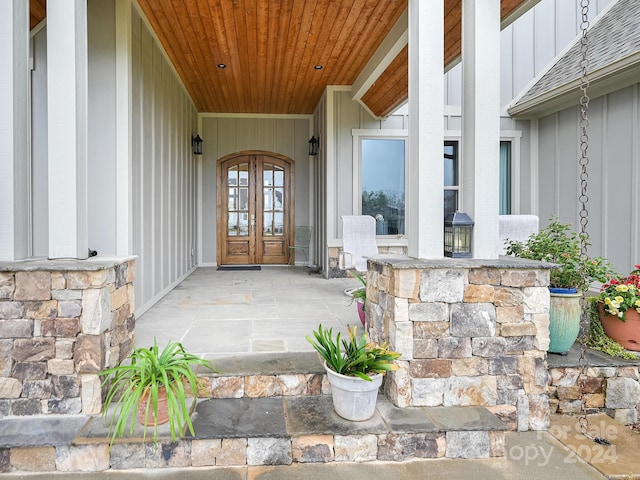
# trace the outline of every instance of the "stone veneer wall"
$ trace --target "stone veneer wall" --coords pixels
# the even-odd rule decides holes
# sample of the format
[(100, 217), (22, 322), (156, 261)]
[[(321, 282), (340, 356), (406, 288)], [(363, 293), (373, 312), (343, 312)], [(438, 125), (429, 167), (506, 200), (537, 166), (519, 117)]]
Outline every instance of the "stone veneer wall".
[(581, 369), (577, 367), (553, 367), (549, 369), (551, 379), (550, 396), (551, 413), (568, 414), (580, 414), (582, 405), (581, 396), (583, 396), (587, 413), (605, 413), (621, 423), (627, 425), (638, 423), (638, 408), (640, 404), (640, 373), (638, 365), (622, 365), (590, 366), (586, 369), (586, 376), (579, 378)]
[(135, 274), (135, 258), (120, 259), (58, 260), (32, 260), (0, 264), (0, 418), (7, 415), (62, 414), (92, 414), (101, 412), (102, 400), (100, 371), (116, 364), (130, 353), (133, 345), (135, 321), (133, 312), (135, 307), (133, 283)]
[[(346, 278), (349, 276), (347, 270), (341, 270), (339, 267), (339, 257), (342, 247), (328, 247), (329, 267), (328, 278)], [(380, 254), (403, 255), (407, 254), (407, 246), (379, 246), (378, 250)]]
[(547, 359), (549, 312), (549, 272), (541, 263), (507, 259), (491, 261), (453, 259), (417, 260), (406, 257), (378, 257), (369, 260), (367, 302), (371, 338), (377, 341), (388, 340), (392, 348), (403, 354), (399, 361), (400, 369), (387, 375), (384, 391), (396, 406), (484, 406), (497, 415), (513, 429), (522, 431), (547, 429), (549, 422), (549, 408)]

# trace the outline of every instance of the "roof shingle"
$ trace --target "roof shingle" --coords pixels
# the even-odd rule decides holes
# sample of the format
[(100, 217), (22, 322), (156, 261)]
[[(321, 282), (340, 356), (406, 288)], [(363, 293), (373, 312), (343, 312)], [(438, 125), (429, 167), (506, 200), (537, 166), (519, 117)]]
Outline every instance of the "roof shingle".
[[(619, 0), (594, 23), (588, 31), (589, 45), (588, 56), (589, 66), (588, 70), (591, 72), (621, 60), (640, 51), (640, 0)], [(581, 77), (581, 68), (580, 37), (564, 55), (555, 58), (555, 63), (513, 106), (520, 105), (556, 88), (571, 82)]]

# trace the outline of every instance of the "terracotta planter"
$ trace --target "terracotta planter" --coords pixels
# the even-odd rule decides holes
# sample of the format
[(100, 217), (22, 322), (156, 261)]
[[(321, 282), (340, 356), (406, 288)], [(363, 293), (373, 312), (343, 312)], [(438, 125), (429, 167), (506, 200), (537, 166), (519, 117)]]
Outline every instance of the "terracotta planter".
[[(153, 404), (149, 403), (148, 412), (146, 411), (147, 407), (147, 395), (143, 395), (138, 406), (138, 411), (137, 418), (139, 423), (143, 425), (160, 425), (168, 422), (169, 418), (167, 399), (167, 395), (165, 387), (160, 387), (158, 393), (158, 415), (154, 422)], [(147, 414), (145, 418), (145, 413)]]
[(623, 321), (617, 317), (605, 313), (603, 303), (598, 304), (599, 317), (605, 332), (608, 336), (628, 350), (636, 351), (640, 351), (640, 314), (634, 309), (628, 309), (626, 312), (626, 321)]

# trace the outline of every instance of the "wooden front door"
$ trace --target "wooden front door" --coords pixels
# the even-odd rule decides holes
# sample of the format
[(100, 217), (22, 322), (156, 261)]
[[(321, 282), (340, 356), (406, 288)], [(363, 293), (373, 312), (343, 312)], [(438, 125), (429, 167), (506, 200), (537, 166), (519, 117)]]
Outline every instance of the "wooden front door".
[(292, 222), (293, 202), (293, 190), (292, 186), (293, 164), (291, 160), (279, 155), (263, 152), (243, 152), (220, 159), (218, 171), (218, 265), (287, 264), (289, 260), (289, 247), (293, 234)]

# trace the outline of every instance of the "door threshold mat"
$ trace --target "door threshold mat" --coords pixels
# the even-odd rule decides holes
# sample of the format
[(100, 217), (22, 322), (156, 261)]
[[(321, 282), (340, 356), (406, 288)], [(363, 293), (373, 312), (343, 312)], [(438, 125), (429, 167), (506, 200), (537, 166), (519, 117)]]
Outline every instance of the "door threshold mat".
[(258, 265), (233, 265), (229, 266), (219, 266), (216, 271), (260, 271), (262, 266)]

